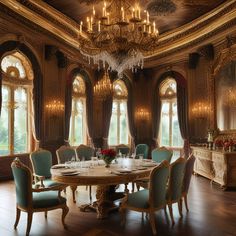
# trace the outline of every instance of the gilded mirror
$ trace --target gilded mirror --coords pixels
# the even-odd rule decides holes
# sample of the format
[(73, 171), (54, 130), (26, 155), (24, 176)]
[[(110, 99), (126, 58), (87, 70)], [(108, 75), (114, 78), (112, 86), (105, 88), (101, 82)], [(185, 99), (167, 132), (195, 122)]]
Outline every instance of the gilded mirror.
[(228, 63), (221, 67), (217, 74), (215, 79), (216, 111), (217, 125), (220, 131), (232, 130), (236, 130), (236, 61), (235, 59), (228, 62)]

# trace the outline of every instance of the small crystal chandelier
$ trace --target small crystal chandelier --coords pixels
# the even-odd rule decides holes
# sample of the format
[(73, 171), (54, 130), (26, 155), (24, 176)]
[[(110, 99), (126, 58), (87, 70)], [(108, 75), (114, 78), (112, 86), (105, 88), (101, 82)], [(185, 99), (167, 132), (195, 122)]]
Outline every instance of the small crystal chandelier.
[(105, 99), (113, 94), (113, 86), (111, 82), (108, 74), (106, 70), (102, 78), (102, 79), (97, 82), (94, 87), (94, 95), (95, 97), (103, 100), (104, 99)]
[(129, 69), (133, 71), (137, 70), (137, 68), (143, 68), (144, 59), (145, 55), (150, 55), (157, 45), (159, 33), (156, 27), (156, 23), (150, 21), (149, 12), (147, 11), (141, 11), (139, 4), (131, 5), (132, 0), (113, 0), (108, 4), (104, 1), (102, 7), (101, 15), (96, 13), (95, 8), (91, 9), (91, 15), (87, 17), (85, 25), (81, 20), (80, 25), (79, 34), (80, 52), (91, 62), (98, 65), (98, 68), (102, 67), (104, 68), (108, 65), (108, 70), (114, 70), (118, 72), (118, 76), (122, 74), (124, 70)]

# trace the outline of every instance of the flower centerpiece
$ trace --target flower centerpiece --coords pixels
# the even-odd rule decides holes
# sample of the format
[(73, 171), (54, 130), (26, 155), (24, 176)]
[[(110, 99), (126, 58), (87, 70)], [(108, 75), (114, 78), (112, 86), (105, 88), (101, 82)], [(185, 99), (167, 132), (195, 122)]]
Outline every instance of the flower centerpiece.
[(110, 167), (111, 162), (115, 159), (116, 155), (116, 151), (113, 149), (105, 149), (101, 151), (102, 157), (102, 158), (104, 161), (106, 165), (105, 167)]

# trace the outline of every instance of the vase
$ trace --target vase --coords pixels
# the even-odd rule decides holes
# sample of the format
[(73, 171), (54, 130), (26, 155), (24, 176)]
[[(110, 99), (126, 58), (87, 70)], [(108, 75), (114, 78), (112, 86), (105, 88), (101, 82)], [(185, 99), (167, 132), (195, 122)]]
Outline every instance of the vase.
[(113, 160), (113, 158), (110, 158), (104, 157), (103, 160), (105, 163), (105, 167), (108, 168), (110, 167), (111, 163)]

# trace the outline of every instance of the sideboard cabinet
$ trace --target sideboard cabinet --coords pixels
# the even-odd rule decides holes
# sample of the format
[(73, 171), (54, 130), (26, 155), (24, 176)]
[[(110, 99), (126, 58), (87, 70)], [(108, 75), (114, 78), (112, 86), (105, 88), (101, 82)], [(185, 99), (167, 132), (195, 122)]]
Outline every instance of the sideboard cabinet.
[(212, 150), (205, 148), (192, 146), (191, 148), (196, 159), (194, 167), (194, 171), (195, 173), (203, 176), (215, 182), (220, 184), (222, 188), (232, 187), (236, 187), (236, 152), (226, 152), (222, 150)]

